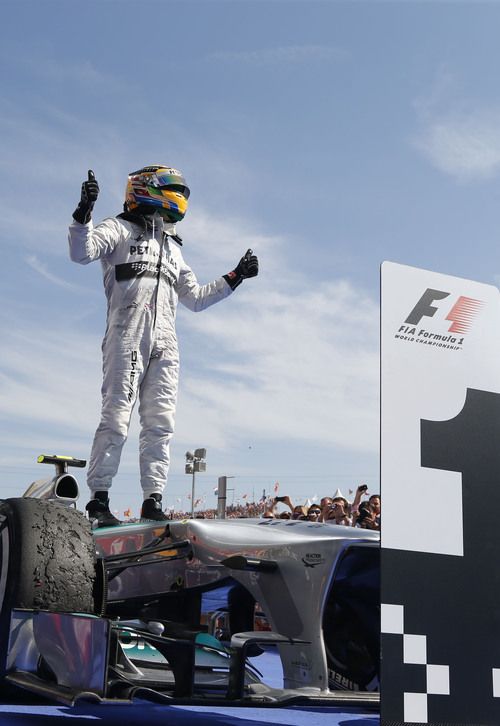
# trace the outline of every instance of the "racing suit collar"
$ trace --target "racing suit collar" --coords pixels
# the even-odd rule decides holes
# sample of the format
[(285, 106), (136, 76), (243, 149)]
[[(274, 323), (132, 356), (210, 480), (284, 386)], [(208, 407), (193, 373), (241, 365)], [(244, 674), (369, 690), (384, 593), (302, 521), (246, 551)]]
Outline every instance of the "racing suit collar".
[(160, 215), (155, 215), (163, 224), (163, 232), (167, 235), (173, 237), (177, 236), (176, 235), (176, 228), (175, 223), (165, 221)]
[(136, 214), (138, 213), (126, 211), (116, 216), (120, 219), (123, 219), (132, 223), (138, 226), (143, 230), (140, 235), (141, 239), (147, 232), (154, 232), (154, 230), (160, 229), (166, 237), (171, 237), (180, 245), (182, 245), (182, 239), (177, 235), (175, 223), (173, 223), (166, 221), (157, 213), (150, 215)]
[(148, 230), (153, 229), (158, 229), (162, 230), (165, 235), (172, 236), (176, 236), (176, 229), (175, 224), (164, 220), (161, 215), (155, 212), (154, 214), (145, 216), (145, 218)]

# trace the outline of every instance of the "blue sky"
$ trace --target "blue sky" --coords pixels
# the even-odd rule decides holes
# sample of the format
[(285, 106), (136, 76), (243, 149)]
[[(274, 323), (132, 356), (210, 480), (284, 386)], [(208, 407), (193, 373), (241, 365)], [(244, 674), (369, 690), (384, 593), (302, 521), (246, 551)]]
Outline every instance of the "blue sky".
[[(241, 286), (229, 300), (197, 316), (180, 308), (177, 324), (182, 356), (181, 387), (166, 504), (189, 507), (190, 478), (183, 473), (185, 450), (205, 446), (208, 451), (207, 473), (198, 477), (198, 491), (206, 506), (216, 503), (213, 491), (218, 475), (230, 475), (234, 498), (271, 491), (275, 482), (296, 500), (353, 489), (362, 481), (378, 492), (378, 366), (379, 264), (386, 259), (494, 284), (498, 284), (500, 139), (499, 4), (474, 2), (345, 2), (305, 0), (162, 1), (4, 2), (0, 35), (0, 172), (2, 263), (1, 277), (0, 450), (1, 496), (18, 496), (28, 483), (49, 473), (34, 463), (39, 453), (62, 453), (87, 458), (99, 414), (100, 344), (104, 330), (105, 308), (99, 264), (83, 268), (68, 261), (67, 228), (88, 168), (93, 168), (102, 190), (94, 214), (95, 220), (120, 212), (127, 172), (148, 163), (168, 163), (184, 171), (192, 191), (188, 215), (179, 227), (185, 257), (203, 283), (230, 270), (249, 246), (260, 256), (261, 275)], [(114, 509), (137, 508), (140, 501), (137, 455), (137, 424), (135, 420), (112, 493)], [(82, 478), (82, 505), (88, 495)]]

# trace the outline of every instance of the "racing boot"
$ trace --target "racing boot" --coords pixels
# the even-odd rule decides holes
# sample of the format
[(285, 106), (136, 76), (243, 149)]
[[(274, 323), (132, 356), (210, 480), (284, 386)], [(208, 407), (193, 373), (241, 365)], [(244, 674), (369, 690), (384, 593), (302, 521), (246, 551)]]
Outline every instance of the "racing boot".
[(141, 521), (158, 521), (160, 522), (169, 521), (169, 517), (162, 511), (162, 505), (161, 507), (162, 497), (160, 493), (152, 493), (149, 497), (144, 500), (141, 510)]
[(94, 494), (94, 498), (90, 500), (86, 506), (86, 510), (90, 521), (94, 527), (107, 527), (120, 525), (121, 523), (111, 512), (109, 508), (109, 497), (107, 491), (96, 491)]

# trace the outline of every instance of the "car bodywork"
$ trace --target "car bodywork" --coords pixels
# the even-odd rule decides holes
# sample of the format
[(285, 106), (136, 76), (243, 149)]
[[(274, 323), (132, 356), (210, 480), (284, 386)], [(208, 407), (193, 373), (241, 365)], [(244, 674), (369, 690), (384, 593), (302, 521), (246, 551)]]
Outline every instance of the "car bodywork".
[[(379, 534), (367, 530), (310, 522), (266, 519), (207, 520), (189, 519), (167, 523), (138, 523), (94, 530), (96, 607), (94, 613), (58, 612), (57, 607), (49, 609), (15, 607), (11, 609), (4, 681), (66, 703), (81, 699), (129, 701), (138, 696), (173, 702), (188, 702), (275, 705), (305, 700), (312, 703), (341, 702), (377, 705), (378, 697), (379, 604), (378, 600)], [(262, 649), (277, 648), (283, 671), (282, 688), (271, 688), (258, 677), (258, 658), (247, 658)], [(213, 590), (231, 595), (217, 610), (230, 620), (229, 642), (219, 641), (213, 625), (216, 613), (203, 613), (202, 599)], [(254, 603), (258, 603), (270, 627), (265, 632), (254, 629)], [(50, 506), (61, 507), (61, 502), (53, 501)]]

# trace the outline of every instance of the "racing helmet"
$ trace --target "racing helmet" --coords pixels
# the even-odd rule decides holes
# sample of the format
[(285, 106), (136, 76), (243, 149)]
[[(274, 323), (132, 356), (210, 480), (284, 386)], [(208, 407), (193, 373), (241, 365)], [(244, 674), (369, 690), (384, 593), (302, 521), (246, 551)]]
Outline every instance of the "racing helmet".
[(177, 222), (183, 219), (186, 212), (190, 191), (181, 172), (176, 169), (162, 165), (150, 165), (129, 174), (126, 189), (125, 204), (127, 211), (136, 211), (143, 214), (158, 212), (165, 219), (171, 222)]

